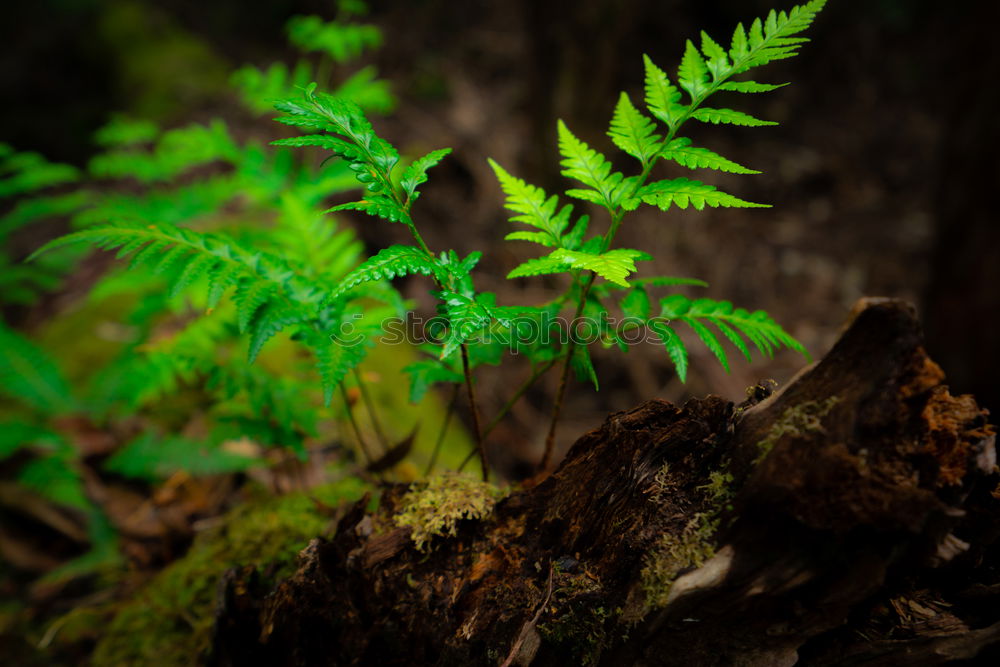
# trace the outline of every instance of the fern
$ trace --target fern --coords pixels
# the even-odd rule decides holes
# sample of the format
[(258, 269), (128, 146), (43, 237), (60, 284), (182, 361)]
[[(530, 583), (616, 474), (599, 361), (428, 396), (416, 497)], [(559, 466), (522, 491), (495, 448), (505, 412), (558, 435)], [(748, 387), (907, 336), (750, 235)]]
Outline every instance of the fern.
[(433, 258), (424, 253), (420, 249), (409, 246), (395, 245), (381, 250), (345, 276), (333, 296), (341, 295), (359, 284), (393, 278), (410, 274), (432, 275), (439, 280), (445, 280), (446, 271), (443, 266)]
[(690, 168), (705, 168), (737, 174), (758, 174), (762, 172), (747, 168), (720, 155), (706, 148), (692, 146), (690, 139), (680, 137), (671, 141), (669, 145), (664, 147), (661, 153), (662, 158), (673, 161), (682, 166)]
[(617, 249), (598, 254), (562, 249), (558, 249), (550, 256), (555, 260), (563, 262), (570, 267), (588, 270), (613, 283), (623, 286), (629, 285), (625, 278), (636, 271), (635, 260), (650, 260), (651, 256), (641, 251), (629, 249)]
[(77, 405), (69, 387), (60, 370), (44, 351), (4, 325), (0, 323), (0, 391), (8, 397), (44, 414), (56, 415), (70, 411)]
[(673, 205), (685, 210), (689, 205), (698, 210), (703, 210), (706, 205), (712, 207), (765, 208), (770, 206), (746, 201), (719, 190), (715, 187), (696, 180), (684, 178), (675, 178), (645, 185), (638, 189), (635, 196), (623, 201), (622, 208), (627, 211), (634, 210), (642, 202), (656, 206), (665, 212)]

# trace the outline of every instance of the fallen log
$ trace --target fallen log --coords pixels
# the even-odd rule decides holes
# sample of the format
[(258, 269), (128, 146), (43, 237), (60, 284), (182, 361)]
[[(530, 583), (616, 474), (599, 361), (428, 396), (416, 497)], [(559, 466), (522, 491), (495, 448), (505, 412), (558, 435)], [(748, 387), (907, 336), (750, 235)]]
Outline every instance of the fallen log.
[[(690, 400), (682, 407), (656, 400), (608, 417), (601, 427), (579, 438), (554, 474), (495, 501), (485, 489), (454, 478), (440, 485), (440, 498), (401, 486), (386, 490), (375, 513), (361, 501), (345, 512), (332, 539), (316, 539), (303, 551), (297, 573), (272, 591), (259, 590), (252, 567), (230, 573), (221, 589), (213, 660), (219, 665), (575, 665), (931, 665), (1000, 655), (1000, 570), (996, 540), (1000, 530), (1000, 492), (992, 427), (971, 396), (950, 396), (941, 370), (926, 354), (913, 308), (894, 300), (865, 300), (830, 353), (777, 392), (756, 386), (741, 406), (713, 396)], [(450, 508), (456, 523), (430, 526), (414, 518), (419, 505)]]

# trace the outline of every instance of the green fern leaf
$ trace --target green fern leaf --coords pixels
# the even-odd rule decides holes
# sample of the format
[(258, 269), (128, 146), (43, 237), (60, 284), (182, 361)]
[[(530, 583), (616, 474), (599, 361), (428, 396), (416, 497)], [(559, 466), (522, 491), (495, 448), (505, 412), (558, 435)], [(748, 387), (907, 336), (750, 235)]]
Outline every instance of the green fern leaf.
[(419, 185), (427, 181), (427, 170), (435, 166), (445, 157), (450, 154), (452, 149), (448, 148), (433, 151), (411, 163), (403, 173), (400, 183), (410, 200), (415, 200), (419, 195), (417, 188)]
[(75, 405), (69, 386), (54, 361), (42, 350), (12, 330), (0, 323), (0, 392), (12, 399), (23, 403), (45, 415), (58, 415), (72, 410)]
[[(319, 373), (324, 397), (324, 405), (329, 406), (335, 391), (346, 376), (364, 360), (368, 353), (370, 341), (367, 336), (349, 343), (342, 344), (336, 341), (330, 336), (317, 332), (313, 332), (305, 337), (305, 341), (316, 358), (316, 366)], [(355, 328), (355, 332), (365, 332), (363, 327)]]
[[(661, 317), (671, 320), (678, 320), (689, 324), (712, 351), (719, 357), (719, 350), (715, 347), (719, 341), (712, 335), (713, 342), (708, 341), (704, 330), (690, 321), (704, 319), (717, 326), (724, 335), (749, 359), (749, 350), (737, 332), (742, 333), (758, 350), (763, 356), (771, 356), (777, 348), (786, 347), (795, 351), (808, 358), (808, 354), (802, 345), (786, 332), (764, 311), (749, 312), (741, 308), (735, 308), (729, 301), (717, 301), (710, 299), (698, 299), (693, 301), (682, 295), (672, 295), (661, 300)], [(728, 369), (727, 362), (722, 365)]]
[(571, 366), (575, 373), (578, 380), (591, 382), (595, 390), (599, 390), (599, 384), (596, 372), (594, 368), (588, 345), (581, 344), (574, 347), (570, 361)]
[(507, 234), (503, 239), (508, 241), (517, 240), (527, 241), (539, 244), (546, 247), (554, 247), (557, 245), (549, 234), (542, 232), (516, 231)]
[(673, 328), (661, 320), (654, 319), (649, 321), (649, 325), (651, 329), (661, 340), (674, 366), (678, 376), (682, 383), (686, 381), (686, 377), (688, 366), (688, 353), (686, 347), (680, 337)]
[[(151, 260), (168, 247), (183, 247), (188, 249), (185, 262), (193, 261), (198, 255), (209, 255), (219, 259), (218, 263), (207, 265), (204, 270), (219, 271), (235, 267), (242, 275), (260, 281), (273, 283), (291, 300), (306, 306), (315, 306), (328, 298), (330, 286), (308, 280), (298, 275), (283, 261), (274, 256), (258, 251), (249, 251), (228, 238), (177, 227), (166, 223), (155, 225), (128, 222), (90, 228), (55, 239), (35, 252), (29, 259), (55, 248), (81, 243), (88, 243), (107, 250), (128, 247), (135, 250), (137, 256), (153, 255)], [(140, 239), (149, 245), (139, 247), (135, 241)]]
[(714, 41), (706, 32), (701, 31), (702, 44), (701, 49), (707, 59), (707, 69), (711, 73), (713, 81), (717, 81), (726, 75), (730, 65), (726, 50)]
[(748, 114), (730, 109), (721, 108), (719, 109), (703, 107), (694, 111), (691, 117), (697, 120), (708, 123), (717, 124), (729, 124), (748, 127), (769, 126), (777, 125), (778, 123), (772, 121), (768, 121), (756, 118)]
[(342, 137), (353, 147), (349, 149), (342, 144), (334, 143), (340, 148), (333, 151), (346, 158), (358, 181), (363, 184), (368, 192), (377, 193), (381, 192), (392, 193), (394, 188), (391, 177), (392, 168), (399, 162), (399, 155), (395, 148), (375, 134), (374, 130), (360, 106), (349, 100), (335, 98), (325, 94), (315, 92), (315, 84), (310, 84), (301, 100), (286, 100), (276, 103), (276, 108), (288, 114), (275, 120), (289, 125), (330, 132)]
[(377, 196), (365, 200), (347, 203), (330, 208), (327, 212), (335, 212), (347, 210), (353, 210), (360, 211), (372, 216), (381, 218), (391, 222), (401, 222), (405, 223), (409, 218), (405, 211), (393, 200), (387, 197), (381, 197)]
[(612, 165), (602, 154), (592, 149), (585, 143), (574, 136), (561, 119), (557, 124), (559, 139), (559, 148), (563, 158), (561, 164), (564, 168), (561, 173), (565, 176), (579, 181), (593, 189), (591, 192), (575, 189), (567, 191), (567, 195), (576, 197), (602, 205), (612, 211), (616, 208), (612, 194), (625, 177), (619, 172), (612, 172)]
[(752, 362), (752, 357), (750, 351), (742, 337), (728, 325), (723, 321), (716, 317), (708, 317), (709, 321), (719, 329), (726, 337), (743, 355), (748, 362)]
[(464, 381), (464, 375), (450, 368), (439, 360), (422, 360), (404, 367), (403, 371), (410, 375), (410, 384), (409, 401), (414, 404), (419, 404), (432, 386), (439, 383), (460, 383)]
[(687, 40), (684, 54), (678, 72), (677, 80), (680, 86), (688, 92), (692, 101), (696, 102), (709, 91), (710, 76), (707, 64), (691, 40)]
[(758, 174), (762, 172), (747, 168), (720, 155), (706, 148), (692, 146), (690, 138), (678, 137), (665, 146), (661, 152), (661, 157), (675, 162), (681, 165), (692, 169), (699, 168), (707, 168), (737, 174)]
[(561, 259), (555, 258), (551, 256), (530, 259), (524, 262), (508, 273), (507, 278), (510, 279), (522, 277), (526, 277), (564, 272), (571, 268), (569, 264)]
[(619, 305), (622, 310), (624, 317), (639, 319), (645, 321), (650, 317), (651, 307), (649, 296), (647, 292), (643, 287), (639, 286), (631, 290), (620, 300)]
[(274, 284), (249, 280), (245, 280), (237, 289), (234, 295), (234, 300), (237, 306), (237, 319), (238, 329), (240, 333), (246, 332), (258, 309), (270, 300), (275, 294), (277, 290)]
[(712, 207), (734, 207), (738, 208), (767, 207), (769, 206), (743, 200), (718, 190), (713, 186), (695, 180), (684, 178), (679, 178), (651, 183), (642, 187), (633, 198), (626, 200), (622, 206), (627, 210), (634, 210), (641, 202), (656, 206), (665, 211), (673, 204), (685, 210), (689, 204), (698, 210), (702, 210), (706, 205)]
[(395, 245), (383, 249), (346, 275), (332, 296), (337, 298), (359, 284), (412, 274), (431, 275), (443, 283), (447, 278), (445, 269), (436, 259), (428, 255), (420, 249), (412, 246)]
[(701, 322), (693, 317), (686, 316), (678, 319), (691, 327), (699, 338), (705, 345), (715, 356), (726, 372), (730, 373), (730, 367), (726, 353), (718, 339), (712, 331)]
[(736, 74), (772, 61), (795, 56), (800, 45), (808, 40), (791, 36), (806, 30), (811, 24), (820, 10), (825, 6), (827, 0), (813, 0), (803, 5), (794, 7), (788, 13), (771, 11), (763, 23), (759, 18), (753, 22), (748, 34), (741, 24), (736, 27), (729, 52), (734, 64), (729, 74)]
[(636, 271), (635, 261), (648, 260), (652, 257), (646, 253), (637, 250), (620, 248), (597, 254), (560, 248), (551, 253), (550, 257), (554, 260), (562, 262), (570, 267), (592, 271), (603, 278), (613, 283), (623, 286), (629, 286), (625, 278)]
[(689, 108), (680, 102), (682, 95), (679, 89), (671, 84), (665, 72), (654, 64), (648, 56), (644, 54), (645, 76), (645, 102), (650, 112), (657, 118), (664, 122), (672, 130), (684, 118)]
[(286, 147), (316, 147), (329, 150), (339, 156), (352, 161), (362, 161), (366, 157), (363, 148), (343, 139), (327, 134), (312, 134), (270, 141), (271, 145)]
[(558, 210), (558, 197), (554, 195), (549, 198), (543, 190), (509, 174), (497, 163), (490, 158), (489, 163), (496, 175), (507, 198), (505, 204), (506, 209), (518, 214), (510, 218), (510, 222), (520, 222), (536, 228), (549, 235), (554, 245), (559, 245), (561, 237), (569, 222), (573, 206), (567, 205)]
[(743, 93), (763, 93), (773, 91), (788, 85), (787, 83), (781, 84), (765, 84), (752, 81), (746, 81), (734, 82), (730, 81), (720, 85), (718, 89), (722, 91), (729, 91)]
[(284, 329), (292, 325), (301, 323), (305, 318), (301, 311), (284, 305), (271, 303), (259, 310), (250, 328), (250, 338), (248, 348), (248, 363), (254, 363), (263, 345), (271, 338)]
[(644, 165), (657, 154), (661, 147), (660, 136), (655, 133), (655, 126), (653, 122), (642, 114), (635, 108), (627, 94), (622, 92), (615, 108), (608, 134), (616, 145), (625, 152), (640, 160)]

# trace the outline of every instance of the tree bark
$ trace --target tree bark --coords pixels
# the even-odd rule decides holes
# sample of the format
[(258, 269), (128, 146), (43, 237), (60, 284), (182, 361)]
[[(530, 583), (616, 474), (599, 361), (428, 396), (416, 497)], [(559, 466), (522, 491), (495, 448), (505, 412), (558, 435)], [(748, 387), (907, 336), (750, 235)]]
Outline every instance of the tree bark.
[(767, 386), (754, 388), (741, 406), (713, 396), (689, 400), (682, 408), (656, 400), (608, 417), (603, 426), (579, 438), (556, 473), (509, 493), (485, 520), (460, 522), (457, 537), (437, 537), (429, 554), (416, 551), (407, 528), (394, 527), (406, 488), (389, 488), (373, 514), (361, 502), (346, 510), (332, 539), (316, 539), (302, 552), (299, 572), (272, 591), (259, 590), (252, 567), (230, 573), (221, 589), (214, 659), (221, 665), (570, 665), (931, 665), (995, 656), (1000, 633), (1000, 577), (996, 560), (1000, 505), (993, 430), (971, 396), (950, 396), (941, 369), (926, 355), (913, 308), (896, 301), (871, 299), (860, 303), (844, 333), (829, 354), (773, 395)]

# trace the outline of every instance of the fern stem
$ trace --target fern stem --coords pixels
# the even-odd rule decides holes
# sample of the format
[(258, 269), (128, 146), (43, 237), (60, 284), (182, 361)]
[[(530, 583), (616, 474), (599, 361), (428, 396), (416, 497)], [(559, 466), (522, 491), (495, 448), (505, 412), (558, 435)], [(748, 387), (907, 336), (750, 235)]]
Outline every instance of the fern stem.
[(345, 385), (340, 383), (340, 388), (348, 418), (367, 463), (371, 464), (374, 459), (366, 441), (363, 436), (352, 410), (351, 403)]
[(451, 421), (457, 402), (460, 390), (459, 385), (455, 384), (453, 388), (452, 395), (435, 443), (430, 460), (424, 473), (424, 477), (428, 477), (431, 473), (436, 463)]
[(389, 441), (383, 429), (374, 404), (368, 391), (367, 386), (359, 370), (356, 366), (353, 371), (363, 401), (365, 405), (374, 429), (384, 451), (388, 451), (390, 447)]
[(480, 418), (477, 399), (472, 376), (468, 357), (467, 346), (463, 343), (460, 348), (463, 367), (463, 370), (473, 424), (475, 439), (481, 463), (482, 474), (483, 482), (488, 481), (489, 475), (483, 437), (480, 424)]
[[(575, 344), (572, 336), (567, 344), (567, 351), (552, 412), (540, 469), (544, 471), (550, 467), (556, 437), (557, 427), (565, 397)], [(707, 91), (693, 101), (686, 111), (668, 131), (662, 143), (665, 147), (675, 138), (678, 131), (685, 121), (689, 120), (693, 112), (730, 76), (724, 76), (713, 82)], [(607, 231), (603, 237), (601, 252), (607, 252), (611, 247), (626, 212), (620, 205), (611, 215), (611, 222)], [(571, 323), (571, 327), (581, 316), (590, 290), (596, 278), (596, 273), (592, 272), (581, 290), (576, 312)], [(644, 165), (641, 173), (632, 188), (629, 196), (633, 196), (647, 181), (653, 168), (660, 158), (658, 153)]]

